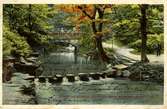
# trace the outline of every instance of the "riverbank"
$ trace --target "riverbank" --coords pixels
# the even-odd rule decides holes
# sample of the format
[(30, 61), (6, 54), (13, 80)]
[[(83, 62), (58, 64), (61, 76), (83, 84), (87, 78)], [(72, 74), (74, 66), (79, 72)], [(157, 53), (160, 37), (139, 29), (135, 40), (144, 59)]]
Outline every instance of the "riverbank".
[[(102, 63), (98, 63), (99, 61), (92, 60), (88, 58), (77, 56), (72, 52), (53, 52), (43, 56), (39, 57), (39, 59), (42, 63), (41, 67), (43, 68), (41, 75), (29, 77), (31, 76), (22, 72), (15, 72), (11, 80), (7, 83), (3, 83), (3, 104), (163, 104), (163, 85), (156, 82), (144, 80), (143, 77), (148, 77), (148, 75), (138, 75), (140, 71), (150, 71), (144, 68), (146, 67), (139, 64), (133, 66), (135, 70), (128, 68), (132, 68), (133, 64), (128, 66), (121, 64), (113, 66), (112, 64), (106, 66)], [(137, 80), (132, 80), (135, 77), (129, 78), (132, 73), (137, 73)], [(139, 69), (139, 72), (137, 71), (138, 65), (142, 67), (142, 69)], [(147, 66), (152, 70), (153, 70), (151, 66)]]
[(8, 83), (3, 84), (3, 104), (37, 104), (57, 104), (55, 105), (62, 104), (141, 104), (158, 105), (163, 104), (163, 86), (156, 83), (140, 81), (132, 81), (128, 79), (121, 79), (107, 78), (103, 79), (101, 77), (100, 80), (94, 80), (90, 78), (90, 81), (84, 81), (78, 80), (72, 83), (65, 80), (60, 84), (54, 84), (50, 83), (47, 81), (43, 83), (42, 83), (38, 81), (35, 82), (35, 96), (33, 95), (26, 95), (21, 92), (22, 86), (25, 85), (28, 87), (30, 86), (30, 82), (24, 79), (24, 78), (29, 75), (17, 73), (17, 79), (15, 76), (12, 80), (12, 84)]

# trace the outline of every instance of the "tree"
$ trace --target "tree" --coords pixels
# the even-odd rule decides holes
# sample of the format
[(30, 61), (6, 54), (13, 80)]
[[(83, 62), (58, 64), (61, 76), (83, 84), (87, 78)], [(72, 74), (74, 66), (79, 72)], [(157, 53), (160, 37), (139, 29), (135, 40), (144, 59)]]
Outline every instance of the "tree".
[(43, 37), (47, 35), (47, 31), (51, 28), (51, 26), (48, 22), (48, 19), (52, 18), (52, 15), (53, 11), (47, 6), (49, 5), (43, 5), (23, 4), (5, 4), (3, 8), (3, 27), (4, 31), (3, 32), (3, 54), (4, 56), (8, 55), (15, 54), (18, 56), (28, 56), (32, 50), (36, 47), (41, 45), (45, 43), (47, 39), (47, 37)]
[(27, 42), (25, 38), (20, 36), (19, 34), (15, 32), (10, 30), (8, 26), (7, 28), (6, 25), (3, 25), (3, 55), (4, 57), (9, 55), (18, 56), (28, 56), (31, 51), (31, 49)]
[(104, 35), (103, 26), (104, 22), (108, 21), (105, 19), (104, 18), (105, 11), (107, 8), (111, 8), (111, 5), (107, 5), (99, 4), (97, 5), (67, 5), (63, 5), (63, 8), (61, 7), (62, 10), (68, 12), (76, 12), (80, 13), (79, 21), (81, 22), (82, 21), (88, 18), (90, 20), (91, 24), (91, 26), (94, 36), (96, 48), (98, 51), (99, 57), (104, 61), (108, 62), (109, 60), (109, 58), (103, 48), (102, 43), (102, 38)]
[(4, 14), (4, 18), (6, 18), (5, 22), (8, 22), (9, 28), (10, 26), (11, 31), (18, 31), (16, 32), (20, 34), (18, 35), (25, 37), (28, 43), (31, 47), (37, 46), (41, 44), (41, 39), (45, 38), (41, 36), (47, 35), (47, 31), (51, 28), (51, 26), (48, 22), (48, 19), (50, 19), (50, 14), (52, 14), (52, 12), (48, 6), (49, 5), (42, 5), (24, 4), (7, 4), (5, 5), (4, 6), (4, 11), (3, 9)]
[[(143, 22), (141, 25), (141, 22), (143, 19), (141, 11), (141, 5), (136, 4), (134, 5), (113, 5), (112, 7), (112, 11), (111, 15), (106, 16), (111, 19), (112, 19), (112, 29), (111, 36), (114, 36), (115, 39), (122, 43), (122, 45), (125, 45), (131, 47), (129, 48), (134, 48), (134, 52), (142, 52), (143, 49), (145, 49), (145, 55), (148, 53), (154, 53), (155, 49), (153, 47), (156, 42), (160, 43), (162, 46), (163, 48), (163, 5), (150, 5), (146, 6), (145, 12), (146, 24), (144, 28)], [(143, 45), (145, 46), (142, 50), (142, 42), (145, 42), (142, 39), (143, 30), (140, 29), (146, 29), (146, 44)], [(146, 56), (141, 56), (144, 57)]]
[(141, 61), (144, 62), (149, 62), (149, 61), (146, 54), (147, 44), (147, 28), (146, 30), (147, 26), (147, 22), (146, 11), (148, 7), (147, 5), (140, 5), (141, 13), (141, 18), (140, 23), (141, 27), (140, 25), (141, 33), (141, 38), (142, 42), (141, 47)]

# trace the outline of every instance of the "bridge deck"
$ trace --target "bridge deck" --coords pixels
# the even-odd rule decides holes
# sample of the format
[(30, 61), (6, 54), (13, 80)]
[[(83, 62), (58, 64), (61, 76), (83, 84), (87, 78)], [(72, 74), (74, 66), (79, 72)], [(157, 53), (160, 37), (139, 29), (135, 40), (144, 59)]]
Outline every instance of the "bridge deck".
[(54, 33), (49, 33), (49, 35), (54, 37), (56, 39), (78, 39), (84, 34), (86, 33), (82, 32), (74, 32), (70, 33), (66, 32), (60, 33), (62, 32), (52, 32)]

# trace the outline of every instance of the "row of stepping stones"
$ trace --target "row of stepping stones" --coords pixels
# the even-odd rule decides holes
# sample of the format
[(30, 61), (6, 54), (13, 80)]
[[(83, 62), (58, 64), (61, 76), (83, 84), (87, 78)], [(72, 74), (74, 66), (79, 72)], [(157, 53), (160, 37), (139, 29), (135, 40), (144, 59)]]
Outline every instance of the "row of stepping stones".
[(116, 70), (113, 70), (110, 72), (105, 73), (107, 72), (98, 73), (100, 72), (94, 73), (88, 73), (90, 74), (84, 73), (79, 73), (78, 76), (77, 76), (73, 74), (65, 74), (67, 75), (63, 77), (62, 75), (55, 75), (54, 77), (52, 76), (39, 76), (37, 77), (31, 76), (24, 79), (29, 80), (35, 81), (33, 80), (38, 79), (39, 82), (43, 83), (47, 81), (47, 79), (49, 83), (59, 83), (63, 82), (63, 78), (66, 77), (69, 83), (70, 82), (74, 82), (78, 79), (76, 79), (77, 77), (82, 81), (89, 81), (91, 77), (93, 80), (99, 80), (101, 78), (111, 78), (115, 77), (117, 72)]

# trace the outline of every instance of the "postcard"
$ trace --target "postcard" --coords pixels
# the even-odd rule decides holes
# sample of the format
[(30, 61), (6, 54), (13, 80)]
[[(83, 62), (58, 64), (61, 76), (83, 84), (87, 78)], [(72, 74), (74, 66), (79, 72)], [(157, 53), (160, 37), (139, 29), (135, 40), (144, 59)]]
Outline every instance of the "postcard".
[(166, 32), (166, 6), (165, 1), (155, 2), (140, 2), (134, 3), (130, 1), (120, 3), (94, 3), (85, 2), (68, 3), (42, 2), (40, 3), (13, 1), (3, 1), (1, 5), (1, 31), (1, 53), (2, 87), (1, 104), (2, 109), (35, 109), (53, 109), (51, 108), (61, 109), (104, 108), (132, 109), (136, 108), (143, 109), (166, 109), (166, 87), (165, 76), (166, 69), (165, 65), (166, 57), (166, 40), (165, 36)]

